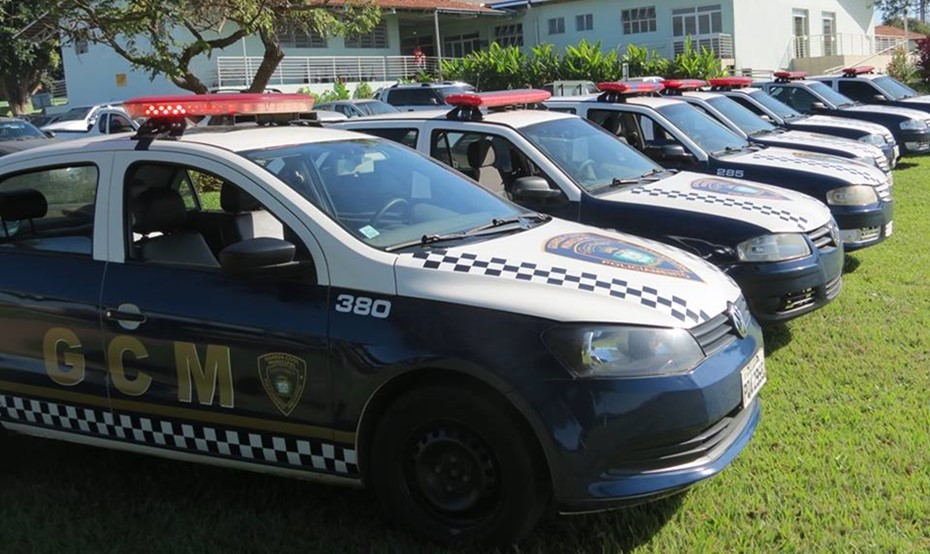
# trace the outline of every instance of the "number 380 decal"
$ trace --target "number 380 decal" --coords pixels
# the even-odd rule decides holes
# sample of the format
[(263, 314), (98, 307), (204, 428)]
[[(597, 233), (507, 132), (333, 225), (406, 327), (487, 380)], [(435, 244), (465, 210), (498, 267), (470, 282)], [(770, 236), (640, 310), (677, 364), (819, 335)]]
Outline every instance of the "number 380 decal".
[(717, 176), (725, 177), (738, 178), (742, 178), (744, 175), (744, 171), (736, 169), (718, 169), (716, 173)]
[(388, 318), (391, 308), (391, 302), (386, 300), (380, 299), (376, 300), (368, 297), (355, 296), (348, 294), (341, 294), (336, 299), (335, 311), (343, 313), (350, 313), (362, 316), (369, 316), (377, 318)]

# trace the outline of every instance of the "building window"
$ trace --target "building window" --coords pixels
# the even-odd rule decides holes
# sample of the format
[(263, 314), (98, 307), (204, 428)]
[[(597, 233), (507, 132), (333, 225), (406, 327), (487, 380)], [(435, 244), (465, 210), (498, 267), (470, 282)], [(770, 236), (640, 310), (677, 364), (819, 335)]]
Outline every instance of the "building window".
[(676, 9), (672, 11), (672, 18), (673, 36), (680, 37), (699, 35), (705, 35), (722, 32), (722, 12), (719, 4), (690, 8)]
[(496, 26), (494, 30), (495, 41), (501, 46), (523, 46), (524, 42), (523, 37), (523, 28), (522, 23), (518, 23), (514, 24)]
[(368, 33), (359, 35), (350, 35), (345, 37), (345, 44), (346, 48), (384, 49), (388, 48), (387, 28), (385, 22), (382, 21)]
[(624, 34), (636, 34), (656, 31), (656, 11), (654, 6), (650, 7), (635, 8), (622, 10), (621, 16)]
[(593, 29), (593, 14), (581, 14), (576, 16), (576, 31), (580, 32), (583, 31), (588, 31)]
[(87, 39), (76, 39), (74, 43), (75, 53), (79, 55), (81, 54), (85, 54), (88, 52), (89, 46)]
[(479, 33), (473, 33), (464, 35), (448, 36), (444, 37), (444, 46), (443, 53), (445, 56), (458, 58), (463, 57), (474, 51), (480, 50), (480, 42)]
[(565, 34), (565, 22), (564, 17), (559, 17), (557, 18), (552, 18), (548, 19), (548, 35)]
[(282, 47), (289, 48), (327, 48), (327, 42), (325, 38), (320, 36), (311, 29), (303, 30), (292, 24), (286, 24), (276, 29)]

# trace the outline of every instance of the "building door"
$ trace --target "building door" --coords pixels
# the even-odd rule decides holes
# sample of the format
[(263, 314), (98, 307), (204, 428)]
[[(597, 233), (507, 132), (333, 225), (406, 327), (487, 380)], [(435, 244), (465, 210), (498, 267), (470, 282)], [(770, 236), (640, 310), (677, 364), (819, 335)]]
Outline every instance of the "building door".
[(823, 56), (832, 56), (837, 55), (836, 40), (836, 14), (833, 12), (822, 12)]
[(793, 12), (793, 28), (794, 58), (805, 58), (810, 57), (809, 40), (809, 31), (808, 10), (796, 9)]

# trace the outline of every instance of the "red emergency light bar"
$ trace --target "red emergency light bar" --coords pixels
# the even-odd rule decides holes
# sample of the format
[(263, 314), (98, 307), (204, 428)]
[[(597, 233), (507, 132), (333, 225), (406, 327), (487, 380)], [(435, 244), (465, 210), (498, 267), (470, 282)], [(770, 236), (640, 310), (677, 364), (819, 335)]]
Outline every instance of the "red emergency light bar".
[(276, 94), (248, 93), (246, 94), (213, 94), (139, 97), (124, 102), (125, 109), (133, 117), (144, 117), (148, 118), (219, 115), (259, 115), (310, 112), (313, 107), (313, 97), (301, 94)]
[(713, 78), (709, 80), (709, 84), (713, 87), (724, 87), (739, 88), (751, 86), (754, 80), (750, 77), (723, 77), (721, 78)]
[(665, 89), (668, 89), (681, 91), (698, 89), (707, 85), (707, 81), (696, 79), (684, 79), (680, 80), (666, 80), (662, 82)]
[(842, 69), (843, 76), (854, 76), (856, 75), (872, 73), (876, 69), (872, 66), (857, 66), (853, 67), (849, 67)]
[(793, 80), (800, 79), (807, 77), (808, 73), (801, 71), (774, 71), (773, 76), (777, 79)]
[(498, 91), (478, 93), (462, 93), (450, 94), (445, 98), (446, 104), (462, 108), (488, 108), (540, 103), (550, 99), (552, 94), (544, 90), (534, 89), (516, 89), (514, 90)]
[(596, 85), (599, 91), (612, 93), (627, 94), (658, 92), (662, 90), (664, 86), (664, 82), (640, 82), (618, 81), (616, 82), (601, 82)]

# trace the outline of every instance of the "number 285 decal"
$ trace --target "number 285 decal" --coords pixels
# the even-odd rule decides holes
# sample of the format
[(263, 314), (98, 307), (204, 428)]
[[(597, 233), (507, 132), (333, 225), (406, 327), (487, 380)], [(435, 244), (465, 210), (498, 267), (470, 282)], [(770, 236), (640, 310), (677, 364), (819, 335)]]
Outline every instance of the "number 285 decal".
[(368, 316), (376, 318), (387, 318), (391, 310), (391, 302), (386, 300), (380, 299), (376, 300), (368, 297), (355, 296), (348, 294), (341, 294), (336, 298), (335, 311), (342, 313), (350, 313), (361, 316)]
[(742, 178), (744, 175), (744, 171), (736, 169), (717, 169), (716, 174), (718, 176), (725, 177), (738, 178)]

